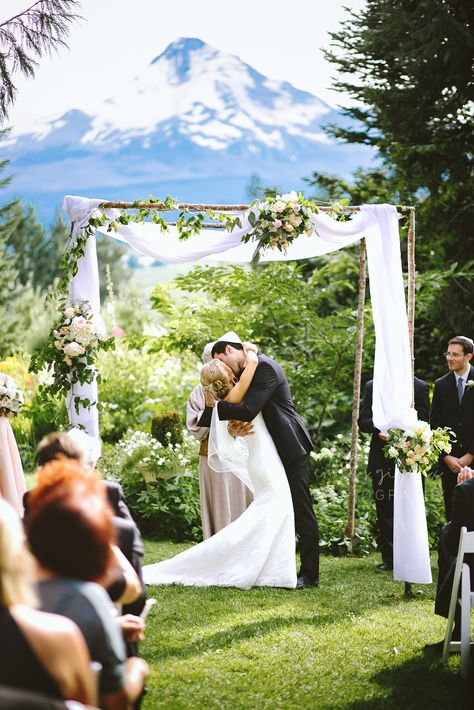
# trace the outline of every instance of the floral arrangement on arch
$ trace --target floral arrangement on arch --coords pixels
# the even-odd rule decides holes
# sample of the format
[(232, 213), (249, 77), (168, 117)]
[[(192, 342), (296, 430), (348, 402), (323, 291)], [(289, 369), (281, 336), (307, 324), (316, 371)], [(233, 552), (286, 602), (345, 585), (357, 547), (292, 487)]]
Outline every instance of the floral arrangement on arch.
[(449, 428), (443, 428), (431, 429), (428, 423), (420, 421), (415, 425), (405, 430), (401, 429), (389, 429), (384, 451), (387, 457), (395, 459), (400, 472), (419, 472), (426, 476), (441, 454), (449, 454), (451, 450), (450, 436), (451, 432)]
[(13, 378), (3, 373), (0, 373), (0, 416), (12, 416), (20, 411), (24, 403), (24, 395), (22, 390), (17, 385)]
[(248, 218), (253, 230), (242, 237), (242, 241), (246, 243), (252, 239), (258, 241), (258, 249), (268, 248), (272, 249), (276, 248), (285, 253), (289, 245), (299, 236), (312, 234), (314, 230), (310, 221), (311, 212), (317, 212), (317, 206), (309, 201), (304, 199), (301, 193), (291, 192), (287, 194), (268, 197), (263, 201), (257, 201), (253, 203), (248, 214)]
[[(104, 350), (113, 349), (115, 345), (114, 338), (105, 336), (99, 332), (94, 322), (92, 307), (88, 300), (78, 303), (61, 306), (60, 315), (50, 332), (48, 343), (33, 355), (30, 370), (38, 372), (46, 367), (52, 375), (52, 382), (44, 386), (54, 395), (66, 395), (74, 383), (92, 383), (95, 377), (100, 381), (100, 374), (96, 372), (95, 366), (98, 352)], [(75, 402), (76, 409), (81, 405), (88, 407), (91, 403), (76, 397)]]

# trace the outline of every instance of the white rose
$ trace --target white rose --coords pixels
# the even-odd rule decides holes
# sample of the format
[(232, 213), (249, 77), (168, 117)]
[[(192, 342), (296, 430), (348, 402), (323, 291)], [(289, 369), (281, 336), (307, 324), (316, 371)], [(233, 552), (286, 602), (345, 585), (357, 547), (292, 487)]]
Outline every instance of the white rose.
[(285, 208), (285, 204), (282, 202), (278, 201), (274, 203), (273, 211), (277, 213), (278, 213), (282, 212)]
[(72, 318), (75, 314), (75, 310), (73, 307), (69, 306), (64, 309), (64, 313), (67, 318)]
[(72, 357), (76, 357), (80, 355), (84, 354), (85, 351), (83, 347), (76, 342), (72, 341), (74, 342), (69, 343), (64, 347), (64, 351), (67, 356)]
[(293, 226), (297, 227), (301, 224), (302, 220), (302, 218), (296, 215), (290, 215), (288, 219), (288, 220)]
[(397, 449), (396, 449), (392, 446), (391, 446), (388, 451), (388, 453), (389, 457), (394, 458), (396, 458), (398, 455)]
[(82, 316), (78, 316), (73, 319), (73, 320), (70, 326), (76, 330), (84, 330), (88, 324), (86, 319)]

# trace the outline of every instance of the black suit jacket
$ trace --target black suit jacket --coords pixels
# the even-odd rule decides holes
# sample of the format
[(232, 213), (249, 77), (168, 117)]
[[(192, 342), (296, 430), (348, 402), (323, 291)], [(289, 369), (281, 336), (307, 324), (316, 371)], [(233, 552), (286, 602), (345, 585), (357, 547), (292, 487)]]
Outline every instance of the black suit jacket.
[[(364, 400), (361, 406), (358, 422), (359, 429), (363, 432), (372, 434), (367, 467), (368, 473), (375, 473), (381, 470), (388, 470), (394, 467), (394, 461), (386, 458), (383, 452), (383, 448), (386, 442), (378, 436), (379, 430), (374, 427), (372, 416), (373, 380), (369, 380), (366, 384), (365, 395)], [(426, 422), (429, 422), (429, 387), (428, 383), (414, 376), (414, 389), (415, 407), (419, 419)]]
[[(258, 358), (259, 362), (250, 386), (241, 405), (221, 401), (217, 403), (219, 418), (223, 420), (233, 419), (243, 421), (252, 421), (261, 411), (267, 427), (282, 461), (285, 466), (306, 455), (313, 447), (310, 436), (301, 418), (295, 410), (286, 376), (278, 363), (269, 357), (259, 353)], [(200, 426), (210, 426), (210, 416), (208, 424), (203, 423), (204, 415), (200, 421)]]
[[(454, 372), (450, 372), (435, 381), (431, 411), (431, 428), (448, 427), (454, 432), (456, 441), (452, 440), (452, 447), (451, 454), (458, 457), (468, 453), (474, 454), (474, 387), (465, 388), (464, 395), (461, 403), (459, 403)], [(474, 368), (471, 364), (467, 380), (474, 380)], [(444, 472), (447, 468), (443, 461), (444, 455), (440, 459), (440, 470)]]
[[(242, 404), (232, 404), (228, 402), (217, 402), (220, 420), (235, 419), (244, 422), (250, 422), (261, 412), (284, 466), (288, 465), (305, 455), (313, 449), (311, 438), (301, 418), (294, 408), (289, 386), (285, 374), (279, 364), (266, 355), (258, 354), (258, 365), (247, 393)], [(199, 422), (199, 426), (211, 426), (212, 408), (207, 406)]]
[[(455, 486), (453, 495), (451, 516), (451, 520), (442, 530), (439, 543), (439, 572), (435, 608), (436, 613), (447, 618), (448, 614), (454, 576), (454, 571), (459, 542), (461, 528), (465, 526), (469, 532), (474, 530), (474, 477)], [(470, 566), (471, 588), (474, 584), (474, 555), (466, 555), (465, 562)]]

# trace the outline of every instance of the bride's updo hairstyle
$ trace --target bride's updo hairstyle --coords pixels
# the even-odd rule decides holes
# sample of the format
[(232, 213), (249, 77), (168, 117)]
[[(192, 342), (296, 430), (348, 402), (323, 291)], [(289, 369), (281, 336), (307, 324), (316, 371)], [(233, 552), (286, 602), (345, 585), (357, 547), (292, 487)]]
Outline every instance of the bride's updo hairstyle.
[(201, 384), (215, 395), (219, 399), (224, 399), (225, 397), (232, 388), (234, 384), (234, 375), (231, 369), (219, 359), (213, 359), (202, 367), (200, 375)]

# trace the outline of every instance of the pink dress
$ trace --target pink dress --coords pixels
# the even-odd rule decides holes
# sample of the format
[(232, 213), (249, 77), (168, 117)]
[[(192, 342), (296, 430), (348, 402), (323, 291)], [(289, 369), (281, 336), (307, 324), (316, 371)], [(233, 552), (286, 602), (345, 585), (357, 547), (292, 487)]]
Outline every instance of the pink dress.
[(12, 505), (21, 518), (23, 515), (23, 505), (22, 500), (26, 489), (21, 461), (16, 441), (8, 418), (4, 416), (0, 416), (0, 495)]

